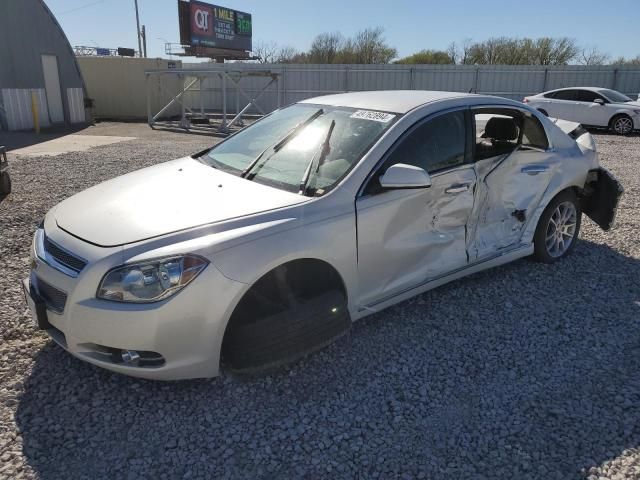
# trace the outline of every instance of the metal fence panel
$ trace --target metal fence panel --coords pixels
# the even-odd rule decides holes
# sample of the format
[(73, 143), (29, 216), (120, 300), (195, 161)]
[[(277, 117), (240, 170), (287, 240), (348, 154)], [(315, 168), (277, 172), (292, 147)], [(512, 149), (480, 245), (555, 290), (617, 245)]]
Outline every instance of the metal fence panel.
[[(411, 89), (471, 92), (494, 95), (520, 100), (525, 96), (556, 88), (576, 86), (598, 86), (617, 89), (635, 99), (640, 91), (640, 68), (631, 66), (575, 66), (439, 65), (310, 65), (298, 64), (276, 65), (252, 64), (187, 64), (183, 68), (193, 69), (250, 71), (267, 69), (280, 74), (279, 82), (273, 85), (260, 97), (259, 104), (266, 112), (274, 110), (279, 105), (285, 105), (308, 98), (334, 93), (367, 90)], [(185, 94), (185, 102), (189, 108), (213, 111), (222, 109), (222, 81), (218, 77), (206, 81), (202, 94), (197, 90)], [(269, 79), (259, 77), (246, 77), (241, 80), (242, 89), (250, 96), (256, 96)], [(235, 92), (232, 85), (227, 82), (228, 91), (227, 108), (229, 112), (235, 112)], [(241, 94), (239, 100), (241, 109), (248, 101)], [(257, 113), (252, 107), (248, 112)]]

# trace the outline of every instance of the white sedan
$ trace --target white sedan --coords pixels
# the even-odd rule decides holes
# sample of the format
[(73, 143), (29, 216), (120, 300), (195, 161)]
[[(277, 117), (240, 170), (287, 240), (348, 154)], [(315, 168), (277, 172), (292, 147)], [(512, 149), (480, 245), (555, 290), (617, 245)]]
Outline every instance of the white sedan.
[(36, 232), (32, 248), (33, 270), (22, 286), (35, 320), (60, 346), (77, 357), (110, 370), (141, 377), (167, 380), (218, 375), (221, 364), (238, 371), (250, 371), (290, 362), (333, 341), (349, 329), (351, 322), (457, 278), (528, 256), (550, 264), (568, 255), (576, 244), (583, 211), (605, 230), (611, 229), (622, 188), (607, 170), (600, 168), (591, 135), (572, 123), (565, 131), (534, 109), (504, 98), (446, 92), (388, 91), (348, 93), (311, 99), (280, 109), (204, 152), (130, 173), (93, 187), (67, 199), (49, 211)]
[(548, 116), (576, 122), (589, 126), (608, 128), (614, 132), (623, 135), (629, 134), (634, 130), (640, 129), (640, 101), (635, 101), (619, 92), (610, 89), (594, 87), (582, 87), (578, 88), (566, 88), (545, 92), (524, 98), (523, 102), (538, 110)]

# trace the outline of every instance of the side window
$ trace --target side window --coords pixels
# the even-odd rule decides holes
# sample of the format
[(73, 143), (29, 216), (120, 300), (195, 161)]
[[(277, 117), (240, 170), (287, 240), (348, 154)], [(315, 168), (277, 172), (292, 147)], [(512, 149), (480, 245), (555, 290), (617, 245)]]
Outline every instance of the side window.
[(474, 160), (480, 160), (507, 154), (513, 151), (519, 143), (521, 128), (521, 112), (503, 108), (496, 109), (480, 109), (474, 111), (474, 116), (476, 136), (475, 141), (475, 156)]
[(604, 99), (602, 96), (595, 92), (587, 90), (579, 90), (578, 93), (578, 101), (584, 102), (593, 103), (595, 99), (600, 99), (604, 101)]
[(463, 164), (465, 160), (465, 118), (463, 110), (441, 115), (421, 125), (403, 139), (391, 154), (385, 163), (386, 167), (399, 163), (403, 163), (420, 167), (430, 173)]
[(558, 91), (554, 94), (553, 98), (559, 100), (577, 101), (578, 96), (577, 95), (577, 91), (575, 90), (561, 90), (563, 91)]

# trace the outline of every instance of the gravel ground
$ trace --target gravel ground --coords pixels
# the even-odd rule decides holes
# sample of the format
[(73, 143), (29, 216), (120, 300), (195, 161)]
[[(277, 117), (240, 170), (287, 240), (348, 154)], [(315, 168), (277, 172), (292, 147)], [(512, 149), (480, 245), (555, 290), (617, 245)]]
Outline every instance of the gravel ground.
[(248, 378), (225, 374), (215, 379), (168, 383), (148, 382), (110, 373), (74, 359), (33, 328), (18, 283), (28, 272), (28, 248), (34, 228), (50, 207), (79, 190), (122, 173), (199, 150), (212, 141), (208, 137), (152, 132), (138, 125), (101, 124), (85, 133), (142, 136), (137, 140), (51, 158), (13, 158), (12, 171), (15, 193), (0, 204), (0, 435), (0, 478), (344, 478), (452, 478), (497, 479), (640, 478), (640, 239), (640, 136), (625, 138), (596, 134), (602, 163), (616, 174), (626, 188), (615, 230), (605, 235), (589, 220), (583, 221), (582, 239), (570, 258), (551, 267), (524, 260), (452, 283), (356, 323), (350, 334), (330, 347), (289, 368), (267, 376)]

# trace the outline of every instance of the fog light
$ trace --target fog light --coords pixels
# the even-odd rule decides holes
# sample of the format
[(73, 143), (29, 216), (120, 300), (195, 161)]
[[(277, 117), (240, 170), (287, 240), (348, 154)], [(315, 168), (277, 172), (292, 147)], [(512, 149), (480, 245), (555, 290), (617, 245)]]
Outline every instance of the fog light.
[(134, 364), (134, 365), (138, 363), (140, 359), (140, 355), (137, 351), (129, 350), (124, 350), (121, 352), (121, 356), (123, 363), (130, 364)]

